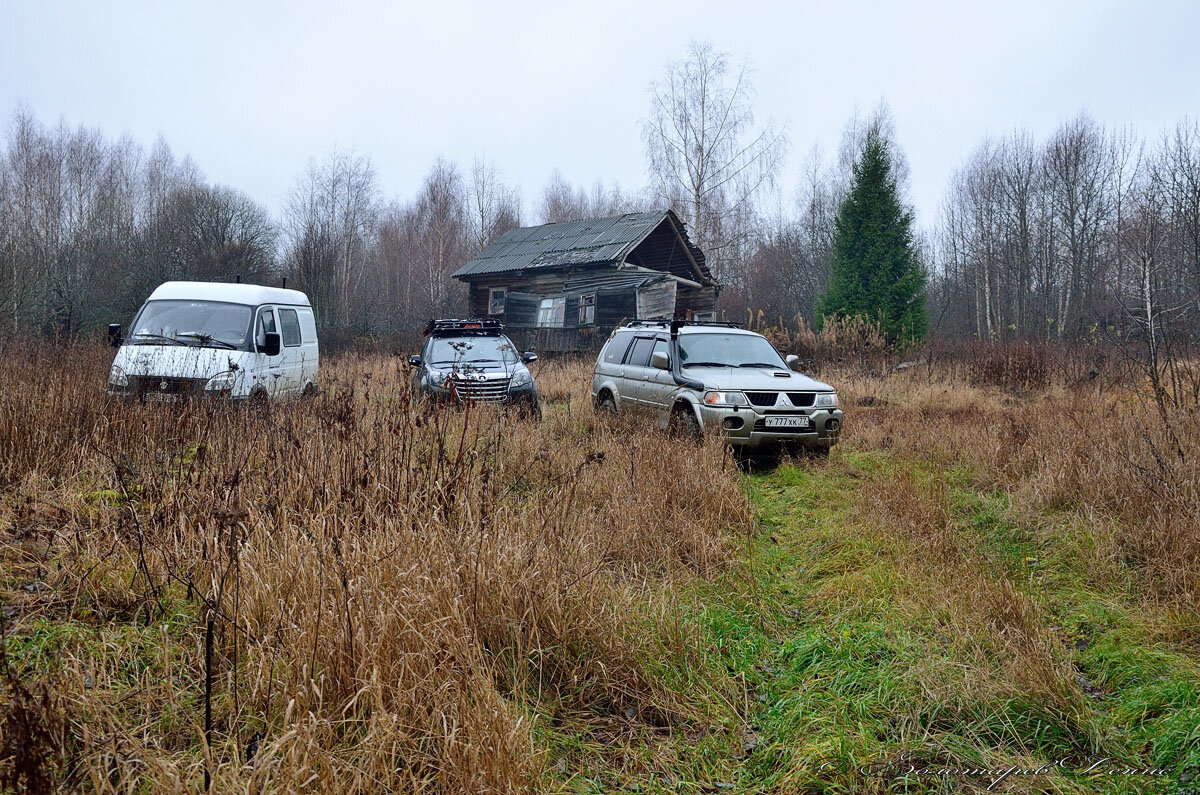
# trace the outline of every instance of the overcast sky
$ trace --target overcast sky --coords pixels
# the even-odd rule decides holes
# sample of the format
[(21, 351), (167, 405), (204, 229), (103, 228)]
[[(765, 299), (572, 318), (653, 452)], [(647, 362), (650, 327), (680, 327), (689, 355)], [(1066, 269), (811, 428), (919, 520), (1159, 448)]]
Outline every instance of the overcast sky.
[(385, 195), (408, 197), (439, 154), (467, 167), (475, 154), (487, 154), (524, 195), (527, 216), (555, 166), (573, 183), (616, 182), (629, 189), (646, 184), (645, 159), (639, 124), (648, 113), (648, 84), (696, 38), (752, 63), (757, 115), (786, 125), (792, 144), (783, 181), (789, 193), (801, 164), (815, 143), (832, 155), (846, 119), (886, 98), (911, 165), (912, 196), (921, 224), (931, 223), (951, 172), (984, 136), (1023, 127), (1040, 138), (1083, 108), (1107, 125), (1130, 124), (1151, 136), (1185, 115), (1200, 115), (1200, 2), (1009, 2), (986, 5), (978, 2), (588, 2), (336, 2), (72, 2), (0, 0), (0, 109), (6, 121), (21, 102), (43, 121), (99, 126), (112, 137), (127, 131), (147, 147), (162, 133), (177, 154), (190, 154), (210, 180), (242, 189), (276, 212), (308, 160), (341, 146), (371, 156)]

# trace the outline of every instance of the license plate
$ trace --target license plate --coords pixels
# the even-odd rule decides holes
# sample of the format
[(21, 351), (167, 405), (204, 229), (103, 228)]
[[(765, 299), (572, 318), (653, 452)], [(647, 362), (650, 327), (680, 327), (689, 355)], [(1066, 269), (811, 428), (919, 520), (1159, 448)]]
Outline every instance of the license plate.
[(180, 394), (169, 393), (155, 393), (151, 392), (146, 394), (146, 400), (154, 402), (178, 402), (181, 398)]
[(780, 427), (803, 428), (810, 427), (811, 421), (809, 417), (805, 416), (774, 416), (765, 418), (765, 427)]

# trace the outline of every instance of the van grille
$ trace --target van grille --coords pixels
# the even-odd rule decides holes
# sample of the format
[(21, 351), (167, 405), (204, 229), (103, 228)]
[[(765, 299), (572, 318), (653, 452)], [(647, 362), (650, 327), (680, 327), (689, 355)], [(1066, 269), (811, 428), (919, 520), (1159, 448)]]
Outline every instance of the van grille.
[(203, 392), (207, 379), (154, 376), (128, 376), (128, 391), (138, 395), (151, 394), (169, 394), (176, 395)]
[(502, 402), (508, 398), (510, 378), (492, 379), (482, 381), (454, 378), (453, 382), (456, 395), (463, 400), (479, 402)]

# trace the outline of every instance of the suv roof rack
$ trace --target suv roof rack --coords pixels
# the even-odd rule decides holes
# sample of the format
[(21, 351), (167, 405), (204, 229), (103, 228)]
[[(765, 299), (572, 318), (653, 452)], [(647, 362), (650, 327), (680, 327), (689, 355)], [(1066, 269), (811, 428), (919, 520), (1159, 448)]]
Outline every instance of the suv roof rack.
[(491, 319), (471, 318), (467, 319), (431, 319), (422, 333), (426, 336), (437, 334), (456, 335), (472, 335), (481, 336), (498, 334), (502, 332), (503, 327), (499, 320)]
[(741, 322), (681, 320), (629, 320), (621, 325), (625, 328), (652, 327), (669, 327), (673, 329), (689, 326), (722, 327), (729, 328), (742, 328)]
[(622, 324), (623, 328), (663, 327), (667, 327), (670, 321), (662, 320), (629, 320)]
[(670, 331), (672, 338), (677, 338), (680, 328), (695, 326), (729, 328), (740, 329), (742, 324), (734, 322), (698, 321), (690, 320), (675, 320), (670, 323)]

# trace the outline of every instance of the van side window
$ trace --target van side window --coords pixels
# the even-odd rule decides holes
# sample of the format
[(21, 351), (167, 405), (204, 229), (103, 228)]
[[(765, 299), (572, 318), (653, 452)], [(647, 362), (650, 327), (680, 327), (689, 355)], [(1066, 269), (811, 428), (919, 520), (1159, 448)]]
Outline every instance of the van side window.
[(301, 335), (299, 321), (295, 309), (279, 309), (279, 324), (281, 329), (283, 345), (289, 347), (299, 346), (301, 343)]
[(627, 358), (626, 363), (631, 366), (648, 367), (650, 360), (650, 356), (655, 343), (655, 338), (651, 337), (638, 337), (635, 342)]
[(618, 333), (611, 339), (605, 351), (604, 358), (605, 363), (617, 365), (622, 363), (626, 351), (634, 335), (626, 333)]
[(273, 311), (269, 309), (261, 309), (259, 315), (258, 323), (255, 334), (255, 339), (256, 345), (261, 347), (265, 345), (265, 334), (277, 332)]

